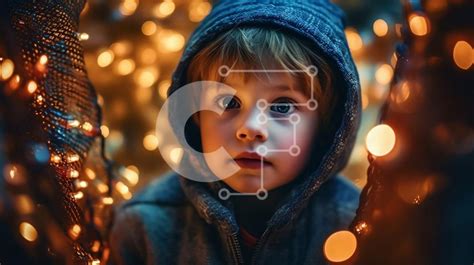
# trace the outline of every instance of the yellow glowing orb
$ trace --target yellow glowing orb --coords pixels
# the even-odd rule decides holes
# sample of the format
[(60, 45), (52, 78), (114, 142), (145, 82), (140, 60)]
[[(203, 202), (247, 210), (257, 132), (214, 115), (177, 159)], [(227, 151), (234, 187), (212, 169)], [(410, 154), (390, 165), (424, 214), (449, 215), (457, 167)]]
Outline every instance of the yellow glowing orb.
[(412, 33), (418, 36), (423, 36), (427, 34), (428, 34), (429, 28), (429, 21), (423, 16), (414, 14), (409, 17), (409, 26)]
[(329, 261), (336, 262), (340, 262), (345, 261), (351, 257), (354, 253), (357, 247), (357, 241), (355, 236), (352, 232), (345, 230), (339, 231), (334, 233), (328, 237), (324, 245), (324, 253), (326, 257)]
[(154, 34), (157, 30), (157, 25), (152, 21), (148, 21), (144, 22), (141, 28), (143, 34), (147, 36), (150, 36)]
[(118, 74), (121, 75), (127, 75), (131, 73), (135, 70), (135, 62), (131, 59), (124, 59), (119, 62), (116, 69)]
[(360, 50), (363, 46), (363, 42), (361, 37), (358, 32), (354, 29), (353, 28), (349, 28), (345, 30), (345, 34), (347, 39), (350, 50), (354, 52)]
[(28, 241), (32, 242), (36, 240), (38, 235), (37, 231), (34, 226), (27, 222), (22, 222), (19, 227), (19, 231), (22, 237), (26, 239)]
[(143, 140), (143, 145), (145, 149), (149, 151), (153, 151), (157, 149), (159, 144), (159, 139), (153, 134), (149, 134), (145, 136)]
[(0, 80), (5, 80), (9, 79), (12, 75), (14, 71), (14, 64), (12, 60), (6, 59), (2, 62), (1, 60), (0, 63)]
[(212, 6), (209, 2), (205, 1), (197, 1), (199, 2), (191, 3), (189, 10), (188, 15), (189, 20), (193, 22), (199, 22), (203, 19), (208, 15), (212, 8)]
[(32, 81), (29, 81), (27, 85), (27, 89), (30, 94), (33, 94), (37, 89), (37, 85), (35, 81), (31, 80)]
[(380, 37), (387, 35), (388, 31), (388, 24), (382, 19), (377, 19), (373, 24), (373, 30), (376, 35)]
[(393, 70), (391, 66), (387, 64), (382, 64), (377, 70), (375, 74), (375, 77), (378, 83), (385, 85), (389, 84), (392, 79), (393, 75)]
[(367, 135), (366, 140), (366, 147), (370, 153), (376, 156), (383, 156), (387, 154), (392, 150), (394, 146), (396, 141), (396, 137), (394, 132), (392, 128), (385, 124), (381, 124), (383, 125), (378, 125), (371, 129)]
[(113, 62), (114, 58), (114, 53), (110, 50), (106, 50), (102, 52), (101, 52), (98, 57), (97, 60), (97, 64), (101, 67), (105, 67), (109, 65)]
[(474, 54), (473, 49), (469, 43), (465, 41), (458, 41), (455, 45), (453, 51), (453, 57), (454, 61), (458, 67), (464, 70), (466, 70), (470, 68), (472, 64), (474, 59), (472, 54)]
[(176, 7), (173, 1), (167, 0), (165, 0), (165, 1), (157, 5), (153, 8), (153, 13), (156, 17), (160, 18), (164, 18), (170, 15), (174, 12)]

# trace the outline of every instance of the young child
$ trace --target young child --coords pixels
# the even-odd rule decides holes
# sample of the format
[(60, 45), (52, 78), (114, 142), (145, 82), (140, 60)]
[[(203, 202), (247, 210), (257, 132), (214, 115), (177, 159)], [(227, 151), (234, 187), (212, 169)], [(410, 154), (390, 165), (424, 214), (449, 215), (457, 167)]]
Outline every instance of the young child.
[[(186, 153), (184, 157), (193, 163), (195, 174), (213, 174), (221, 180), (209, 183), (192, 180), (173, 172), (161, 177), (117, 210), (110, 238), (111, 264), (326, 264), (322, 246), (330, 234), (347, 228), (355, 215), (359, 192), (350, 182), (336, 174), (345, 166), (353, 146), (360, 119), (360, 86), (356, 70), (348, 48), (343, 29), (343, 15), (337, 7), (325, 0), (303, 1), (243, 1), (236, 0), (218, 2), (190, 38), (181, 60), (174, 74), (168, 97), (188, 83), (209, 80), (223, 83), (235, 89), (235, 95), (220, 93), (195, 95), (196, 104), (210, 104), (223, 111), (221, 115), (208, 111), (196, 113), (186, 131), (186, 138), (196, 150), (209, 153), (223, 146), (233, 161), (218, 157), (201, 161)], [(238, 164), (240, 169), (226, 179), (218, 173), (232, 165)], [(256, 150), (262, 145), (268, 150), (264, 155)], [(308, 104), (310, 99), (316, 99), (317, 107)], [(258, 105), (259, 99), (267, 103), (263, 109)], [(268, 119), (264, 122), (260, 121), (262, 111)], [(228, 70), (228, 75), (221, 75), (222, 69)], [(228, 196), (221, 196), (224, 188)], [(259, 195), (236, 196), (254, 193)]]

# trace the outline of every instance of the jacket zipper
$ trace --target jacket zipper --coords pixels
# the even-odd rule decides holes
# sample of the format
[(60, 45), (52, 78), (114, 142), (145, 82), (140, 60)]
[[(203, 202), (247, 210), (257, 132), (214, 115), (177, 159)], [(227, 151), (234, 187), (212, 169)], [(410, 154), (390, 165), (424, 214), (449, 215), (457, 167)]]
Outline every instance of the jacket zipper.
[(244, 263), (241, 250), (239, 245), (239, 241), (237, 235), (238, 234), (233, 234), (229, 237), (231, 237), (230, 244), (231, 242), (231, 248), (234, 258), (235, 263), (238, 265), (243, 265)]
[(270, 230), (265, 230), (260, 239), (259, 239), (255, 248), (254, 254), (252, 256), (251, 261), (251, 265), (255, 265), (257, 261), (257, 257), (259, 256), (260, 249), (261, 249), (268, 236), (266, 235), (270, 234)]
[[(244, 265), (244, 262), (238, 238), (238, 233), (234, 233), (230, 235), (230, 242), (232, 253), (234, 257), (234, 262), (238, 265)], [(258, 240), (254, 253), (251, 258), (251, 265), (255, 265), (257, 261), (257, 258), (259, 255), (260, 250), (265, 242), (269, 236), (267, 235), (271, 234), (271, 229), (267, 229), (267, 231), (266, 229), (259, 240)]]

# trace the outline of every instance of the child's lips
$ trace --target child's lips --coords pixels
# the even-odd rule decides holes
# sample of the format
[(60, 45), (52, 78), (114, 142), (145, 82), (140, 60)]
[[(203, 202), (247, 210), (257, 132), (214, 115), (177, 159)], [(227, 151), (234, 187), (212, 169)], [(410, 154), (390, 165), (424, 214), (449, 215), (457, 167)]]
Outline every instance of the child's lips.
[[(233, 160), (242, 168), (257, 169), (258, 169), (262, 167), (262, 161), (259, 159), (240, 158), (236, 159)], [(263, 167), (270, 166), (271, 164), (271, 163), (267, 161), (263, 161)]]

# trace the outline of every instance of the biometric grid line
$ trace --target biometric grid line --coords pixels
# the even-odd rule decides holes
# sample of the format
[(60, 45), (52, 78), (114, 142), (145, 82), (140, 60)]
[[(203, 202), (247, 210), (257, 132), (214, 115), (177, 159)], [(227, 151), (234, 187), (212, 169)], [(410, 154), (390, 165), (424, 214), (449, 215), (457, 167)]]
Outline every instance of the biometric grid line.
[[(296, 143), (296, 124), (300, 122), (300, 116), (297, 114), (292, 114), (288, 117), (280, 118), (270, 118), (272, 120), (289, 120), (293, 127), (293, 143), (289, 149), (269, 149), (262, 145), (257, 148), (256, 152), (261, 156), (260, 179), (260, 188), (254, 193), (247, 193), (231, 192), (225, 188), (220, 189), (218, 194), (221, 199), (226, 200), (232, 196), (257, 196), (258, 199), (263, 200), (267, 198), (268, 192), (264, 187), (263, 179), (264, 179), (263, 169), (264, 163), (263, 157), (269, 152), (288, 152), (293, 156), (299, 155), (301, 149)], [(303, 72), (308, 74), (311, 78), (311, 98), (305, 103), (294, 103), (291, 105), (300, 106), (305, 106), (312, 111), (316, 110), (318, 104), (314, 96), (314, 78), (318, 73), (318, 67), (311, 65), (302, 70), (267, 69), (269, 70), (257, 69), (252, 70), (248, 69), (229, 69), (231, 68), (225, 65), (219, 67), (218, 73), (221, 77), (225, 77), (232, 73), (290, 73)], [(269, 103), (263, 99), (259, 99), (257, 102), (257, 107), (260, 111), (260, 112), (257, 118), (259, 123), (263, 124), (267, 122), (269, 118), (264, 113), (264, 110), (269, 106), (276, 106), (287, 105), (284, 103)]]

